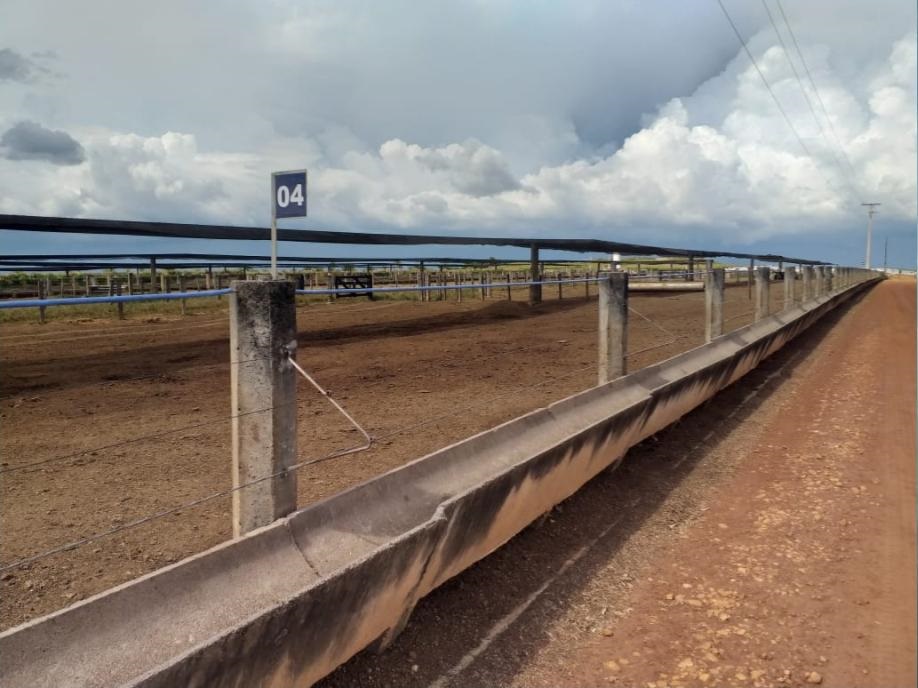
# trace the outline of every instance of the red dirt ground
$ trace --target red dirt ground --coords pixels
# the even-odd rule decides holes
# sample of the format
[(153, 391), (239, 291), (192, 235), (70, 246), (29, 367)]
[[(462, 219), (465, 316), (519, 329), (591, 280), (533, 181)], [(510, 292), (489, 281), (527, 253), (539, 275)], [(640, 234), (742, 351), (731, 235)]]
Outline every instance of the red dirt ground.
[[(0, 566), (230, 487), (229, 356), (225, 313), (191, 317), (119, 321), (53, 321), (48, 324), (4, 324), (0, 333), (2, 455), (0, 459)], [(299, 472), (299, 504), (314, 501), (455, 441), (594, 384), (596, 351), (596, 300), (585, 301), (580, 287), (568, 289), (568, 298), (531, 308), (522, 303), (525, 291), (516, 291), (513, 302), (350, 302), (299, 308), (299, 361), (375, 435), (387, 436), (372, 451), (305, 468)], [(6, 628), (64, 606), (230, 538), (230, 499), (226, 497), (0, 574), (0, 627)], [(675, 342), (633, 356), (628, 365), (636, 369), (702, 342), (702, 293), (632, 297), (632, 307), (680, 337)], [(359, 437), (305, 382), (299, 389), (299, 448), (303, 460), (354, 444)], [(632, 313), (629, 342), (634, 352), (670, 341), (662, 331)], [(729, 330), (748, 323), (751, 307), (745, 287), (729, 288), (725, 310)], [(772, 304), (780, 304), (781, 285), (775, 284)], [(148, 439), (119, 444), (145, 435)]]
[(622, 468), (598, 477), (544, 520), (421, 601), (403, 635), (383, 654), (362, 653), (323, 682), (323, 688), (342, 686), (688, 686), (811, 686), (902, 688), (916, 685), (915, 416), (916, 299), (914, 281), (886, 281), (857, 302), (830, 315), (738, 383), (673, 427), (632, 450)]

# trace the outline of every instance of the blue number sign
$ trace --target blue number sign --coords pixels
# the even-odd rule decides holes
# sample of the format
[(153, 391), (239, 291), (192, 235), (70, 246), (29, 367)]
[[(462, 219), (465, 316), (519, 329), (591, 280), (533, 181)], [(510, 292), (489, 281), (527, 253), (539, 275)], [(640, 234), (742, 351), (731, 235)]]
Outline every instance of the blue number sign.
[(304, 169), (299, 171), (281, 172), (273, 173), (272, 178), (274, 218), (307, 217), (307, 173)]

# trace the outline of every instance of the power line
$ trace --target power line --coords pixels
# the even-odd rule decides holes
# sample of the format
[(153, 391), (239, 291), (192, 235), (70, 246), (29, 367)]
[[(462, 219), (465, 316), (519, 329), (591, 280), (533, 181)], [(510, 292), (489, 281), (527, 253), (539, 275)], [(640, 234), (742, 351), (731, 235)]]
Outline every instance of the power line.
[(747, 55), (788, 126), (793, 133), (799, 144), (809, 157), (813, 157), (809, 150), (784, 109), (753, 55), (749, 49), (745, 40), (742, 36), (725, 6), (721, 0), (717, 0), (720, 7)]
[(790, 35), (797, 54), (803, 66), (809, 82), (816, 96), (818, 102), (840, 151), (852, 175), (856, 177), (856, 172), (835, 130), (819, 91), (813, 79), (811, 72), (799, 46), (798, 42), (784, 10), (781, 0), (776, 0), (777, 5)]
[(716, 0), (726, 18), (763, 83), (785, 121), (793, 133), (800, 146), (812, 161), (829, 188), (834, 186), (825, 175), (812, 154), (795, 127), (750, 50), (745, 40), (742, 36), (727, 9), (721, 0)]
[(805, 99), (806, 103), (835, 163), (847, 178), (851, 190), (857, 195), (858, 191), (850, 176), (849, 172), (843, 167), (838, 157), (832, 149), (832, 145), (820, 120), (816, 113), (813, 103), (803, 83), (799, 73), (794, 63), (791, 58), (786, 44), (780, 32), (766, 0), (761, 0), (763, 6), (768, 16), (770, 22), (780, 43), (787, 62), (791, 69)]

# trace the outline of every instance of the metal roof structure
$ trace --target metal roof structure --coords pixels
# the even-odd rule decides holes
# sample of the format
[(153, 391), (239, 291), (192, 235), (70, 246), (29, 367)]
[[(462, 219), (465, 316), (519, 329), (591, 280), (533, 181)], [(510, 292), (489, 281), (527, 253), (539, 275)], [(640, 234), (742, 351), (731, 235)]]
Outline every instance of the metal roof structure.
[[(298, 229), (278, 229), (278, 240), (286, 242), (363, 245), (368, 246), (475, 245), (506, 246), (555, 250), (574, 252), (617, 253), (628, 255), (646, 255), (703, 258), (723, 257), (814, 265), (826, 264), (822, 261), (767, 254), (674, 248), (590, 239), (567, 239), (478, 236), (351, 232)], [(241, 227), (218, 225), (72, 218), (18, 215), (0, 215), (0, 229), (21, 231), (193, 239), (242, 240), (270, 240), (270, 230), (265, 227)]]

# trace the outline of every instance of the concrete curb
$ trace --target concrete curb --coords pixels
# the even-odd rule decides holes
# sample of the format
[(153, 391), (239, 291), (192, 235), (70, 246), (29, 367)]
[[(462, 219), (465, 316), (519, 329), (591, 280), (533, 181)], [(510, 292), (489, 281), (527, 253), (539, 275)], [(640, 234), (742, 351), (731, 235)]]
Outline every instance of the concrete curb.
[(790, 309), (660, 363), (570, 397), (445, 448), (297, 512), (266, 527), (64, 609), (0, 634), (0, 684), (7, 686), (309, 686), (375, 640), (386, 642), (400, 630), (418, 599), (497, 548), (603, 470), (620, 460), (631, 446), (656, 433), (739, 378), (839, 304), (872, 285), (870, 281)]

